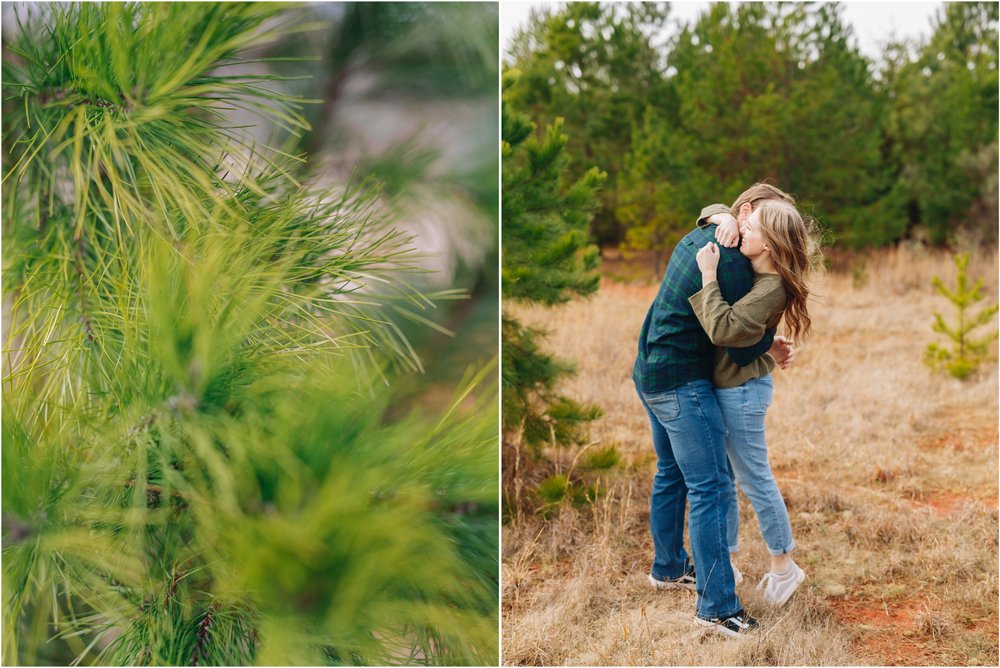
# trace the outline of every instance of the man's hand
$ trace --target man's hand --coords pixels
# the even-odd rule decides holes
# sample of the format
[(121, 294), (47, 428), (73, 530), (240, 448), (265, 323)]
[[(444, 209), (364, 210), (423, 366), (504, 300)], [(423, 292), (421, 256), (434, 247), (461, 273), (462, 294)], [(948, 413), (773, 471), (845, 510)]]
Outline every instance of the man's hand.
[(793, 346), (793, 342), (783, 336), (775, 336), (771, 347), (768, 352), (773, 356), (780, 368), (787, 369), (792, 364), (797, 350)]
[(728, 248), (736, 247), (739, 243), (739, 227), (737, 219), (728, 213), (719, 213), (711, 215), (706, 221), (717, 224), (717, 228), (715, 232), (715, 237), (719, 244)]
[(717, 280), (717, 269), (720, 258), (719, 250), (715, 243), (709, 242), (696, 253), (696, 260), (699, 268), (702, 274), (703, 286)]

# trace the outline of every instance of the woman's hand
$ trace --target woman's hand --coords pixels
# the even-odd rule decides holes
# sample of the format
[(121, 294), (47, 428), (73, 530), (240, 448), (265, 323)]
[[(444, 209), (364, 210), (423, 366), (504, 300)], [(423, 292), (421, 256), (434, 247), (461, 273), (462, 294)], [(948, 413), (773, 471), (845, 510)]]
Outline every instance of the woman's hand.
[(774, 337), (772, 345), (768, 351), (776, 361), (780, 368), (785, 369), (789, 368), (795, 358), (796, 350), (793, 346), (793, 342), (783, 336), (779, 335)]
[(736, 218), (727, 213), (714, 214), (708, 218), (708, 222), (717, 224), (715, 235), (717, 242), (722, 246), (729, 248), (736, 247), (739, 243), (740, 238), (739, 231), (739, 226)]
[(720, 255), (718, 247), (715, 243), (709, 242), (697, 252), (696, 257), (697, 263), (702, 274), (703, 286), (717, 280), (717, 269), (720, 259)]

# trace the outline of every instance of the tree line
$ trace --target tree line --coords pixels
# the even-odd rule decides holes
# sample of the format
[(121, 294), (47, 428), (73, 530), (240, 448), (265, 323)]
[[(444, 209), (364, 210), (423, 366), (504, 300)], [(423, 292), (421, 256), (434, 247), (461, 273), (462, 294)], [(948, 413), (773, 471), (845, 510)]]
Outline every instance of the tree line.
[(731, 200), (750, 183), (769, 179), (797, 196), (805, 210), (821, 222), (833, 243), (850, 248), (881, 246), (911, 239), (941, 246), (959, 240), (994, 243), (997, 231), (998, 4), (990, 2), (945, 3), (932, 20), (930, 36), (918, 42), (889, 39), (877, 59), (861, 54), (841, 5), (813, 3), (717, 3), (669, 35), (670, 3), (573, 3), (534, 10), (529, 24), (513, 37), (504, 68), (518, 77), (504, 96), (511, 109), (535, 119), (541, 129), (561, 118), (568, 140), (567, 180), (573, 182), (596, 165), (608, 174), (590, 230), (598, 242), (664, 254), (686, 230), (703, 203)]

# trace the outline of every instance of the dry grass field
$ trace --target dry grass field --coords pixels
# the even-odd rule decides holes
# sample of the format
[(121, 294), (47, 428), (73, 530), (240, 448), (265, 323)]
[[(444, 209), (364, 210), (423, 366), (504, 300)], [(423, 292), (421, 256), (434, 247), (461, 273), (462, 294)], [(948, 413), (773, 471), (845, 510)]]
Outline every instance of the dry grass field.
[[(503, 663), (521, 665), (998, 665), (998, 380), (995, 360), (967, 382), (933, 374), (921, 363), (925, 344), (939, 338), (930, 329), (934, 309), (951, 319), (953, 307), (930, 286), (932, 274), (954, 283), (955, 270), (949, 255), (916, 250), (895, 250), (843, 259), (814, 285), (814, 337), (801, 348), (793, 369), (775, 371), (775, 398), (767, 419), (772, 467), (787, 502), (798, 547), (794, 557), (807, 573), (806, 582), (782, 610), (769, 610), (753, 588), (768, 567), (766, 553), (751, 506), (741, 494), (741, 551), (734, 560), (747, 576), (737, 590), (744, 604), (762, 622), (762, 631), (733, 641), (693, 626), (694, 593), (685, 591), (653, 591), (646, 582), (653, 547), (648, 532), (648, 500), (655, 461), (647, 421), (630, 379), (638, 330), (657, 288), (656, 281), (621, 282), (620, 277), (636, 269), (607, 262), (601, 289), (593, 298), (552, 309), (516, 309), (523, 322), (548, 329), (550, 347), (577, 362), (578, 374), (562, 386), (567, 396), (601, 405), (606, 413), (593, 427), (591, 449), (614, 444), (623, 456), (620, 465), (601, 475), (606, 492), (594, 503), (578, 507), (567, 504), (546, 520), (523, 513), (505, 524), (503, 536)], [(997, 255), (974, 257), (969, 274), (983, 278), (992, 301), (997, 297)], [(548, 452), (562, 470), (572, 466), (578, 450)]]

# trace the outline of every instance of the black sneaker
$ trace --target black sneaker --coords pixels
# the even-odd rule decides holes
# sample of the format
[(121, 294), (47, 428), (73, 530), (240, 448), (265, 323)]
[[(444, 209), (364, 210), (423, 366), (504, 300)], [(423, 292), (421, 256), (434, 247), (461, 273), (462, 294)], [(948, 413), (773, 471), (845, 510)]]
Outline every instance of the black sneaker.
[(719, 618), (708, 620), (696, 617), (695, 620), (696, 625), (705, 627), (727, 636), (733, 637), (756, 630), (759, 626), (757, 620), (749, 615), (745, 612), (741, 612), (725, 618)]
[(651, 574), (649, 576), (649, 581), (652, 586), (657, 589), (671, 589), (682, 588), (694, 591), (696, 590), (696, 583), (695, 570), (693, 569), (676, 578), (657, 578)]

